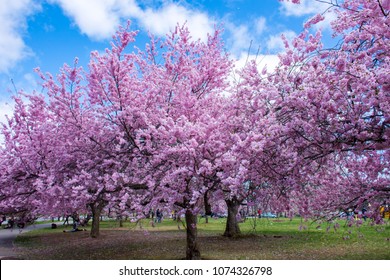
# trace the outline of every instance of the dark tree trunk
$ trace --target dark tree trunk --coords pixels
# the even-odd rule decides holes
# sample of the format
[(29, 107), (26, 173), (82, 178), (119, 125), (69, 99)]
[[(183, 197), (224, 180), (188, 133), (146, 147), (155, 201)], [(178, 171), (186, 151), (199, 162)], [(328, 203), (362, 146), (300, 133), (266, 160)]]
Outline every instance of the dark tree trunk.
[(91, 206), (92, 212), (92, 225), (90, 235), (92, 238), (96, 238), (99, 237), (100, 233), (100, 214), (101, 210), (97, 207), (93, 206), (92, 208)]
[(187, 210), (185, 214), (186, 225), (187, 243), (186, 255), (186, 259), (191, 260), (199, 260), (200, 258), (200, 252), (198, 244), (197, 235), (197, 215), (193, 214), (191, 210)]
[(123, 220), (122, 216), (119, 216), (119, 227), (123, 227)]
[(97, 202), (89, 204), (90, 207), (92, 212), (92, 225), (90, 235), (93, 238), (98, 238), (100, 234), (100, 216), (105, 204), (105, 203), (101, 201), (99, 202), (97, 204)]
[(237, 219), (237, 215), (239, 207), (241, 203), (241, 201), (235, 198), (234, 198), (230, 200), (225, 200), (228, 210), (228, 215), (226, 224), (226, 228), (224, 234), (224, 236), (229, 237), (234, 237), (240, 234), (240, 230)]
[(212, 212), (211, 209), (211, 205), (209, 201), (209, 196), (208, 198), (209, 191), (206, 191), (204, 195), (204, 199), (205, 213), (206, 223), (208, 223), (208, 219), (210, 215), (211, 217)]

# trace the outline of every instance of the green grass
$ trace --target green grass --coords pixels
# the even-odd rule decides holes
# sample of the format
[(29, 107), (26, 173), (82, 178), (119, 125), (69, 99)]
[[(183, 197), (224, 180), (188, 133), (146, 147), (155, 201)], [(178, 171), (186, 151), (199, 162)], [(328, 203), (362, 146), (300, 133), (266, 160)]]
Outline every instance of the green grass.
[[(348, 227), (343, 220), (338, 221), (340, 226), (336, 231), (334, 227), (335, 223), (318, 223), (310, 221), (303, 221), (298, 218), (292, 220), (286, 219), (265, 219), (247, 219), (245, 223), (240, 223), (242, 235), (230, 239), (222, 236), (224, 230), (226, 219), (212, 219), (206, 224), (204, 218), (198, 222), (198, 235), (202, 258), (207, 259), (351, 259), (390, 259), (390, 224), (371, 226), (368, 221), (359, 227)], [(120, 228), (118, 221), (102, 221), (101, 226), (101, 238), (93, 239), (89, 237), (89, 227), (85, 232), (69, 233), (63, 233), (63, 229), (70, 230), (71, 226), (60, 226), (56, 229), (49, 228), (32, 231), (18, 236), (15, 243), (20, 258), (25, 259), (182, 259), (185, 255), (185, 245), (186, 239), (183, 224), (169, 219), (159, 224), (154, 224), (149, 220), (144, 220), (137, 223), (124, 222), (124, 227)]]

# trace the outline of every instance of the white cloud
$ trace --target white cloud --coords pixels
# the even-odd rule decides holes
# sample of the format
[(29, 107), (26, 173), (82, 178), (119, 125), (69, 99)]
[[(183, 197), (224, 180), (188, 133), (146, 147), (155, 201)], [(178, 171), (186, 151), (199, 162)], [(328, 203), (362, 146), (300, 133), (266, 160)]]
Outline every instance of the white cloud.
[(113, 35), (123, 19), (131, 19), (137, 21), (139, 25), (154, 34), (162, 36), (173, 30), (178, 23), (182, 24), (186, 22), (189, 29), (194, 39), (200, 38), (204, 40), (207, 38), (207, 33), (212, 33), (214, 26), (214, 22), (206, 13), (188, 9), (178, 4), (172, 3), (165, 4), (158, 9), (149, 8), (143, 9), (138, 5), (136, 0), (85, 0), (81, 1), (77, 0), (48, 0), (52, 3), (59, 4), (68, 16), (71, 17), (81, 32), (94, 39), (99, 40), (108, 39)]
[(294, 4), (291, 2), (284, 1), (280, 3), (281, 5), (281, 12), (287, 16), (302, 16), (325, 12), (324, 11), (329, 7), (329, 4), (312, 0), (301, 0), (299, 4)]
[(31, 54), (31, 50), (28, 49), (23, 40), (23, 34), (26, 29), (26, 18), (30, 15), (37, 11), (41, 7), (32, 0), (13, 0), (8, 2), (3, 1), (0, 5), (0, 72), (7, 72), (19, 61)]
[(251, 54), (264, 47), (263, 43), (264, 39), (262, 36), (266, 29), (267, 29), (266, 18), (260, 17), (249, 22), (249, 23), (237, 25), (232, 22), (229, 17), (225, 17), (225, 26), (227, 34), (228, 35), (226, 41), (230, 52), (235, 58), (239, 59), (243, 51), (247, 54), (250, 47), (249, 53)]
[(270, 36), (267, 42), (267, 47), (269, 51), (273, 53), (277, 53), (284, 50), (284, 44), (282, 39), (281, 36), (284, 35), (289, 42), (297, 36), (297, 35), (294, 31), (288, 30), (285, 31), (275, 35)]
[(117, 11), (122, 15), (126, 17), (136, 17), (141, 15), (142, 14), (142, 10), (137, 3), (137, 0), (114, 0), (114, 1), (116, 4)]
[(226, 28), (229, 33), (229, 37), (227, 38), (227, 42), (230, 47), (230, 51), (232, 55), (238, 58), (244, 50), (246, 52), (251, 45), (251, 42), (254, 38), (254, 34), (251, 33), (248, 26), (246, 25), (235, 25), (231, 23), (226, 23)]
[(214, 29), (215, 22), (205, 13), (194, 10), (190, 10), (182, 6), (172, 3), (163, 6), (161, 9), (155, 10), (149, 8), (144, 11), (137, 19), (139, 23), (152, 33), (158, 35), (165, 35), (177, 25), (177, 23), (182, 24), (186, 23), (186, 25), (189, 29), (193, 38), (205, 40), (207, 39), (207, 34), (211, 34)]
[(109, 38), (114, 34), (120, 23), (121, 16), (132, 16), (138, 13), (140, 9), (133, 0), (126, 1), (124, 0), (85, 0), (81, 1), (77, 0), (49, 0), (49, 2), (58, 4), (68, 16), (72, 18), (75, 24), (77, 25), (81, 32), (93, 39), (101, 40)]
[(273, 73), (276, 68), (279, 62), (279, 59), (277, 55), (270, 55), (260, 54), (256, 56), (257, 55), (249, 55), (248, 57), (247, 53), (246, 53), (242, 52), (238, 60), (235, 61), (235, 65), (234, 66), (236, 70), (239, 70), (243, 68), (247, 62), (254, 60), (256, 61), (257, 67), (260, 73), (263, 69), (266, 66), (268, 73)]
[(22, 90), (27, 93), (31, 93), (35, 90), (39, 89), (39, 77), (37, 74), (33, 73), (27, 73), (23, 75), (23, 79), (20, 81), (16, 81), (16, 86), (18, 91), (21, 90)]
[(228, 47), (229, 51), (233, 56), (234, 58), (239, 59), (242, 53), (244, 52), (251, 55), (259, 50), (263, 50), (266, 45), (266, 38), (263, 33), (268, 30), (267, 21), (265, 17), (260, 17), (252, 20), (244, 24), (237, 25), (232, 21), (231, 16), (226, 16), (224, 19), (225, 23), (224, 25), (226, 33), (226, 44)]
[(259, 18), (255, 21), (255, 25), (256, 31), (258, 35), (263, 33), (266, 29), (266, 19), (265, 17), (261, 17)]
[(267, 72), (272, 73), (273, 73), (277, 66), (278, 66), (279, 62), (280, 61), (278, 56), (276, 55), (260, 55), (257, 60), (258, 64), (258, 69), (262, 70), (265, 66), (267, 70)]
[(283, 14), (287, 16), (294, 16), (298, 17), (305, 16), (309, 16), (317, 14), (323, 14), (325, 18), (324, 20), (316, 25), (316, 29), (331, 29), (330, 22), (334, 20), (336, 17), (335, 13), (333, 12), (332, 5), (328, 3), (311, 0), (301, 0), (299, 4), (294, 4), (291, 2), (287, 2), (285, 1), (281, 2), (281, 7), (280, 9)]

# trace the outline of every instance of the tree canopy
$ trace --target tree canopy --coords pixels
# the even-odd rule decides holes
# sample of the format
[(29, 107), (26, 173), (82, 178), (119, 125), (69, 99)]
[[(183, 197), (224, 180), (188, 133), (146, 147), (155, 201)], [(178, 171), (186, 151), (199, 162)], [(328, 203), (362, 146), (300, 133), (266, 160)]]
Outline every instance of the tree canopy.
[[(192, 38), (186, 26), (179, 26), (164, 38), (156, 39), (152, 36), (144, 50), (128, 51), (137, 36), (129, 24), (118, 29), (110, 48), (103, 53), (92, 52), (88, 69), (83, 70), (75, 59), (73, 67), (65, 64), (56, 77), (37, 71), (42, 80), (43, 93), (20, 93), (14, 97), (15, 103), (14, 113), (2, 127), (4, 143), (0, 150), (0, 212), (10, 214), (46, 215), (51, 216), (90, 211), (93, 216), (92, 237), (99, 237), (99, 215), (107, 208), (114, 209), (118, 215), (135, 214), (142, 219), (152, 209), (160, 208), (170, 212), (174, 209), (180, 215), (184, 215), (187, 223), (187, 259), (200, 259), (196, 228), (197, 216), (206, 206), (227, 209), (228, 219), (225, 235), (233, 236), (239, 233), (236, 216), (242, 202), (250, 202), (275, 211), (329, 219), (339, 212), (349, 208), (366, 210), (368, 216), (380, 223), (378, 207), (390, 197), (389, 173), (390, 77), (390, 28), (389, 24), (390, 0), (347, 0), (329, 3), (338, 17), (331, 23), (335, 35), (342, 39), (334, 48), (323, 48), (320, 30), (313, 33), (313, 26), (325, 18), (320, 14), (309, 20), (301, 34), (290, 42), (284, 39), (285, 51), (279, 55), (280, 62), (275, 71), (259, 69), (255, 61), (250, 61), (240, 70), (234, 69), (232, 60), (224, 49), (218, 29), (204, 41)], [(233, 82), (229, 77), (233, 71), (238, 71), (238, 82)]]

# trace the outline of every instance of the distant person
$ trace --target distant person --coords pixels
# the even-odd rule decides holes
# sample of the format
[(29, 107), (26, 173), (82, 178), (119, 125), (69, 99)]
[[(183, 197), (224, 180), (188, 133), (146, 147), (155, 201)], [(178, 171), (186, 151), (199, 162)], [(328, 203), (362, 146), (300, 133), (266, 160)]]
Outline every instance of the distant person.
[(365, 222), (367, 218), (366, 214), (367, 210), (367, 209), (364, 207), (362, 210), (362, 216), (364, 220)]
[(154, 220), (155, 214), (156, 213), (152, 210), (154, 209), (150, 209), (150, 211), (151, 219)]
[(73, 232), (86, 231), (86, 229), (79, 229), (78, 226), (79, 225), (77, 221), (75, 220), (73, 224), (73, 226), (72, 230), (68, 231), (64, 230), (63, 232)]
[(161, 223), (163, 216), (163, 214), (161, 210), (159, 209), (157, 209), (156, 214), (156, 221), (157, 223)]
[(64, 216), (63, 223), (64, 226), (66, 224), (69, 225), (69, 215), (65, 215), (67, 216)]

